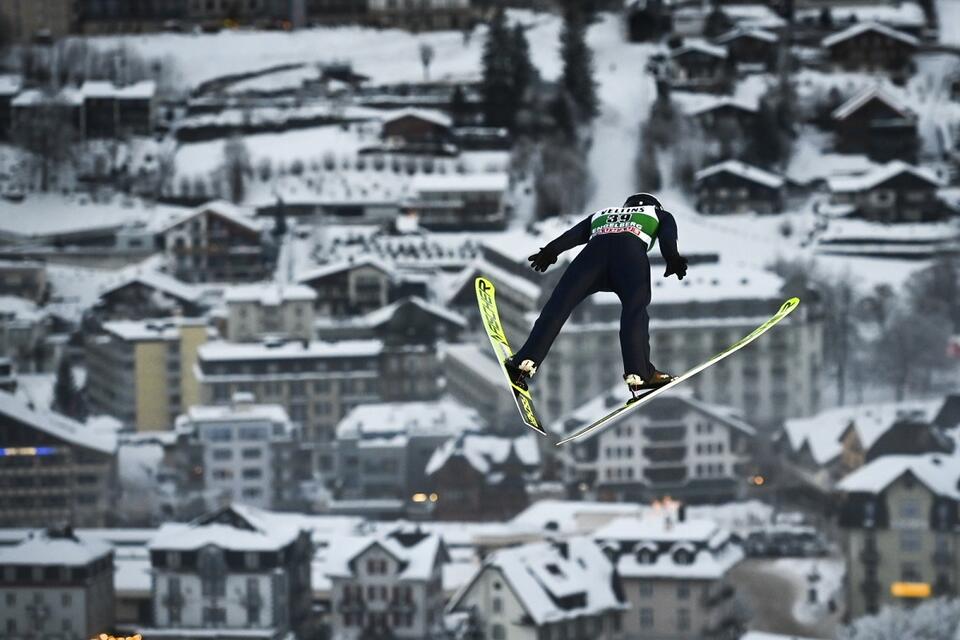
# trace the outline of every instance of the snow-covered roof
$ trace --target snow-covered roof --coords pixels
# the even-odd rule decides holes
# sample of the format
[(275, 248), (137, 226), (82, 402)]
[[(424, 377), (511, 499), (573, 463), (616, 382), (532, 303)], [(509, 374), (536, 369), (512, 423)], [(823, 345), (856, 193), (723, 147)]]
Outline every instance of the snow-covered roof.
[(289, 423), (289, 418), (286, 410), (282, 405), (272, 404), (258, 404), (236, 403), (232, 405), (196, 405), (189, 408), (185, 415), (186, 421), (196, 426), (208, 422), (225, 422), (268, 421), (276, 423)]
[[(712, 404), (695, 398), (689, 389), (678, 388), (667, 392), (659, 400), (655, 399), (650, 402), (651, 409), (659, 402), (666, 401), (680, 401), (692, 410), (707, 416), (729, 427), (747, 435), (752, 436), (756, 434), (755, 429), (736, 414), (732, 408)], [(550, 428), (556, 433), (566, 435), (571, 429), (567, 426), (573, 419), (577, 424), (577, 428), (586, 424), (609, 410), (608, 399), (611, 393), (615, 395), (621, 390), (619, 384), (608, 393), (602, 394), (577, 407), (573, 411), (557, 420)], [(636, 410), (642, 413), (645, 409), (641, 408)]]
[(918, 46), (919, 42), (917, 38), (909, 34), (897, 30), (877, 22), (861, 22), (824, 38), (821, 43), (823, 47), (829, 48), (834, 46), (839, 43), (868, 32), (875, 32), (903, 42), (914, 47)]
[(749, 38), (772, 43), (778, 42), (779, 38), (777, 34), (765, 29), (736, 27), (731, 30), (719, 36), (715, 39), (718, 44), (727, 44), (732, 41), (741, 38)]
[(910, 472), (934, 494), (956, 500), (960, 499), (960, 488), (958, 488), (958, 477), (960, 477), (960, 456), (940, 454), (925, 454), (923, 455), (900, 455), (884, 456), (867, 463), (842, 479), (837, 486), (839, 490), (850, 493), (863, 492), (877, 494), (906, 473)]
[(748, 631), (745, 635), (741, 636), (739, 640), (816, 640), (815, 638), (807, 636), (787, 635), (756, 631)]
[[(865, 219), (846, 218), (830, 220), (826, 230), (819, 235), (818, 240), (819, 244), (882, 244), (890, 241), (891, 229), (889, 224)], [(951, 220), (941, 222), (909, 223), (897, 223), (896, 228), (896, 240), (900, 243), (909, 242), (919, 250), (930, 251), (930, 245), (945, 244), (955, 240), (960, 236), (960, 229)], [(897, 250), (903, 250), (907, 248), (901, 244)]]
[(722, 10), (728, 16), (740, 27), (748, 28), (778, 29), (785, 25), (786, 21), (769, 6), (757, 3), (745, 3), (743, 4), (722, 4)]
[(279, 306), (282, 302), (303, 301), (312, 301), (316, 299), (317, 295), (315, 291), (309, 287), (301, 284), (287, 284), (275, 282), (264, 282), (251, 284), (233, 285), (226, 288), (224, 294), (224, 300), (228, 303), (258, 302), (266, 306)]
[(0, 95), (11, 96), (19, 92), (22, 86), (22, 79), (20, 76), (10, 75), (0, 75)]
[(297, 275), (296, 280), (301, 283), (309, 282), (321, 278), (336, 274), (346, 270), (363, 267), (371, 267), (388, 274), (392, 274), (396, 271), (385, 262), (375, 257), (370, 256), (354, 259), (352, 256), (347, 259), (315, 268)]
[(74, 537), (50, 536), (47, 532), (38, 531), (17, 545), (0, 547), (0, 566), (19, 565), (56, 565), (82, 567), (112, 553), (112, 546), (99, 539), (74, 533)]
[(699, 181), (716, 174), (723, 173), (729, 173), (749, 181), (757, 183), (770, 188), (779, 189), (784, 185), (784, 178), (760, 168), (750, 165), (738, 160), (727, 160), (717, 164), (707, 167), (696, 172), (694, 180)]
[(509, 186), (509, 177), (507, 173), (497, 172), (495, 173), (446, 174), (418, 174), (413, 177), (410, 183), (410, 192), (418, 194), (441, 192), (504, 192)]
[(914, 114), (905, 101), (897, 97), (881, 86), (867, 88), (853, 96), (834, 110), (830, 116), (835, 120), (844, 120), (873, 99), (879, 100), (906, 118), (912, 118)]
[(143, 320), (121, 320), (105, 322), (102, 327), (105, 332), (126, 341), (132, 341), (175, 340), (179, 339), (181, 326), (203, 326), (206, 322), (202, 319), (194, 319), (178, 317)]
[(264, 226), (262, 221), (253, 219), (242, 209), (224, 200), (214, 200), (201, 205), (181, 216), (177, 216), (163, 224), (158, 231), (165, 232), (181, 225), (197, 216), (209, 212), (229, 220), (238, 225), (253, 231), (259, 232)]
[(82, 424), (51, 410), (31, 409), (24, 399), (0, 390), (0, 414), (43, 432), (53, 437), (62, 439), (73, 445), (96, 450), (105, 453), (114, 454), (117, 449), (116, 436), (111, 433), (87, 428)]
[(510, 526), (525, 530), (555, 532), (559, 534), (574, 534), (590, 532), (616, 518), (623, 516), (640, 516), (650, 508), (639, 504), (558, 500), (547, 499), (535, 502), (511, 519)]
[(204, 343), (198, 350), (199, 360), (216, 361), (239, 360), (264, 360), (314, 358), (360, 357), (378, 355), (384, 347), (381, 340), (344, 340), (334, 342), (312, 341), (305, 345), (299, 341), (290, 341), (276, 346), (257, 343), (240, 343), (221, 341)]
[(180, 551), (195, 550), (210, 545), (223, 549), (237, 551), (274, 551), (284, 548), (298, 537), (302, 529), (296, 521), (273, 517), (274, 514), (252, 507), (235, 503), (226, 508), (235, 512), (246, 525), (236, 526), (215, 521), (204, 525), (204, 516), (190, 523), (164, 523), (147, 545), (150, 550), (161, 550)]
[(392, 319), (400, 308), (408, 304), (412, 304), (426, 312), (440, 317), (452, 323), (466, 328), (467, 322), (461, 315), (441, 306), (429, 303), (417, 296), (410, 296), (396, 301), (383, 307), (371, 311), (357, 319), (358, 323), (368, 326), (377, 326)]
[(402, 527), (367, 535), (352, 535), (338, 536), (330, 541), (329, 547), (337, 552), (327, 554), (324, 572), (327, 577), (336, 578), (348, 578), (354, 575), (350, 565), (354, 560), (374, 547), (382, 549), (401, 563), (402, 569), (396, 579), (402, 580), (423, 581), (431, 577), (436, 563), (442, 561), (443, 538), (439, 535), (423, 531), (418, 527), (411, 530)]
[(689, 39), (684, 41), (683, 45), (671, 51), (670, 56), (674, 58), (690, 53), (696, 52), (717, 58), (726, 59), (728, 55), (727, 49), (725, 47), (714, 45), (698, 39)]
[(157, 87), (155, 82), (151, 80), (143, 80), (133, 84), (116, 88), (115, 94), (118, 99), (150, 99), (154, 97)]
[(942, 400), (912, 401), (850, 406), (828, 409), (809, 417), (787, 419), (782, 427), (792, 450), (798, 451), (806, 444), (815, 464), (826, 465), (842, 452), (841, 437), (848, 427), (853, 426), (864, 449), (868, 449), (901, 417), (912, 416), (924, 421), (932, 420), (942, 404)]
[(451, 457), (462, 456), (472, 467), (482, 474), (490, 472), (492, 468), (505, 462), (513, 450), (524, 465), (533, 466), (540, 464), (538, 443), (534, 434), (528, 434), (515, 438), (503, 437), (490, 434), (465, 433), (460, 436), (452, 438), (444, 443), (434, 451), (424, 471), (428, 476), (443, 467)]
[(756, 101), (740, 98), (733, 96), (714, 96), (705, 94), (701, 94), (692, 99), (677, 98), (685, 114), (692, 117), (724, 107), (731, 107), (755, 113), (759, 110)]
[(827, 179), (828, 186), (832, 192), (854, 192), (865, 191), (876, 187), (899, 174), (908, 173), (920, 179), (928, 182), (935, 187), (943, 187), (943, 181), (930, 169), (910, 164), (901, 160), (893, 160), (861, 175), (831, 177)]
[(46, 316), (46, 312), (38, 308), (36, 303), (32, 300), (16, 296), (8, 295), (0, 295), (0, 317), (6, 324), (12, 321), (21, 322), (37, 322)]
[(498, 363), (477, 345), (469, 343), (455, 344), (443, 345), (442, 350), (444, 358), (450, 358), (456, 361), (456, 366), (466, 368), (491, 385), (503, 385), (503, 373)]
[(353, 408), (337, 425), (337, 439), (371, 437), (382, 437), (399, 434), (410, 436), (441, 435), (455, 435), (465, 431), (482, 429), (485, 423), (477, 411), (449, 397), (434, 401), (396, 402), (365, 404)]
[(641, 518), (633, 517), (625, 517), (619, 518), (596, 530), (592, 537), (597, 540), (670, 542), (686, 541), (707, 542), (720, 530), (715, 522), (705, 519), (687, 519), (681, 522), (654, 510)]
[[(461, 589), (451, 602), (451, 609), (456, 609), (459, 603), (468, 593), (480, 575), (487, 571), (498, 571), (535, 625), (540, 626), (548, 623), (596, 615), (609, 611), (626, 609), (627, 605), (619, 601), (613, 589), (612, 566), (595, 543), (585, 537), (572, 537), (561, 543), (539, 542), (496, 551), (488, 556), (472, 580)], [(559, 549), (560, 544), (566, 545), (566, 554)], [(575, 599), (570, 596), (581, 596)]]
[(136, 269), (120, 280), (112, 283), (100, 290), (99, 296), (102, 297), (131, 284), (140, 284), (182, 300), (193, 302), (199, 301), (202, 295), (202, 291), (194, 285), (183, 282), (171, 276), (152, 269)]
[[(682, 281), (655, 278), (653, 284), (653, 305), (689, 302), (696, 299), (699, 303), (739, 300), (773, 300), (781, 298), (785, 280), (771, 271), (747, 266), (735, 266), (721, 262), (713, 264), (697, 264)], [(614, 293), (600, 292), (591, 297), (592, 303), (600, 305), (619, 304), (619, 300)], [(680, 246), (683, 251), (684, 232), (680, 230)], [(776, 307), (772, 307), (770, 313), (776, 312)]]
[(438, 125), (444, 127), (451, 127), (453, 124), (452, 119), (441, 111), (424, 109), (407, 108), (396, 111), (390, 112), (391, 113), (383, 118), (383, 125), (405, 117), (412, 117), (424, 120)]

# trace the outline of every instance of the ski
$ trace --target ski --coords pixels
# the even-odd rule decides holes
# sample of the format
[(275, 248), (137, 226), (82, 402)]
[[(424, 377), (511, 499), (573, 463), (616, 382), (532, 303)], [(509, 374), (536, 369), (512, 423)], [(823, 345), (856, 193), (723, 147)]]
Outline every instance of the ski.
[(605, 425), (648, 402), (656, 397), (736, 352), (751, 343), (776, 325), (794, 310), (800, 303), (800, 299), (795, 297), (786, 301), (775, 315), (740, 340), (721, 352), (704, 362), (675, 378), (665, 385), (646, 392), (639, 396), (630, 400), (599, 419), (558, 442), (558, 446), (580, 439), (598, 430)]
[(483, 324), (489, 338), (499, 365), (509, 385), (522, 420), (529, 427), (542, 435), (547, 435), (536, 414), (530, 392), (517, 386), (510, 381), (509, 375), (504, 364), (505, 360), (512, 356), (512, 351), (506, 338), (501, 322), (495, 297), (495, 287), (491, 281), (481, 276), (476, 278), (475, 283), (477, 299)]

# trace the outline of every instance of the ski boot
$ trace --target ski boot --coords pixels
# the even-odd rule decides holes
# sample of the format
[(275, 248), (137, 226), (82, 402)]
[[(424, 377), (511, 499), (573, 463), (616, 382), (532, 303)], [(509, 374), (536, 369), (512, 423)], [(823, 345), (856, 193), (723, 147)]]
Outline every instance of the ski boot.
[(637, 400), (641, 392), (651, 390), (665, 385), (674, 379), (674, 376), (659, 371), (655, 369), (650, 377), (645, 380), (640, 376), (636, 374), (625, 374), (623, 377), (632, 395), (630, 402)]
[(527, 379), (531, 377), (535, 374), (537, 369), (536, 365), (532, 360), (526, 359), (518, 364), (515, 362), (513, 357), (504, 360), (504, 365), (508, 373), (509, 377), (511, 383), (524, 390), (528, 390)]

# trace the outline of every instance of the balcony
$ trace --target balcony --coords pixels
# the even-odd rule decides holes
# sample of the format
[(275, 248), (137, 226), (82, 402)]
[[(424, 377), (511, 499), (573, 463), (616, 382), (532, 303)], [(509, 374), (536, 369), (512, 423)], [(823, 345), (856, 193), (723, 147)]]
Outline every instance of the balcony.
[(389, 611), (400, 613), (413, 613), (416, 608), (415, 604), (411, 601), (390, 600), (388, 607)]
[(649, 463), (654, 464), (668, 462), (679, 462), (685, 459), (687, 452), (687, 446), (665, 445), (657, 447), (644, 447), (642, 453)]
[(643, 475), (652, 483), (678, 483), (687, 480), (687, 468), (684, 466), (674, 466), (672, 467), (666, 467), (648, 468), (644, 469)]
[(340, 613), (361, 613), (365, 612), (367, 608), (364, 600), (340, 600), (337, 605), (337, 611)]

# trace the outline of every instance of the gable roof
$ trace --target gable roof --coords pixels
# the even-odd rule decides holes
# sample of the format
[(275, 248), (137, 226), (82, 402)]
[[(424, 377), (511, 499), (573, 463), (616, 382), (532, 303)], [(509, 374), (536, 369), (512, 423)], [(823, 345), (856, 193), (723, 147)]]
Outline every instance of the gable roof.
[(861, 22), (824, 38), (821, 42), (823, 47), (831, 48), (837, 44), (871, 31), (878, 33), (905, 43), (914, 47), (919, 45), (918, 39), (911, 35), (876, 22)]
[(709, 56), (722, 59), (726, 59), (728, 55), (727, 49), (721, 46), (713, 45), (701, 40), (688, 40), (681, 46), (671, 51), (670, 57), (675, 58), (690, 53), (702, 53)]
[(741, 38), (748, 38), (773, 43), (777, 42), (780, 38), (774, 32), (758, 28), (750, 28), (736, 27), (731, 30), (717, 37), (715, 40), (718, 44), (726, 44), (734, 40)]
[(348, 258), (331, 264), (323, 265), (302, 273), (296, 277), (296, 281), (300, 283), (305, 283), (356, 268), (368, 266), (380, 271), (392, 277), (396, 269), (391, 268), (387, 263), (375, 257), (369, 256), (356, 259), (352, 256)]
[(960, 473), (960, 457), (942, 454), (925, 454), (923, 455), (901, 455), (887, 456), (873, 460), (846, 476), (838, 483), (837, 488), (848, 493), (865, 493), (878, 494), (882, 492), (891, 484), (908, 472), (935, 494), (942, 497), (960, 500), (960, 489), (957, 484)]
[(786, 183), (783, 177), (754, 166), (750, 165), (738, 160), (728, 160), (723, 162), (707, 167), (696, 172), (694, 180), (699, 181), (716, 174), (723, 173), (729, 173), (749, 181), (774, 189), (780, 188)]
[(492, 470), (494, 466), (503, 464), (514, 451), (523, 465), (536, 467), (541, 461), (537, 442), (533, 434), (528, 434), (515, 438), (504, 437), (495, 435), (466, 432), (441, 444), (432, 454), (425, 468), (425, 474), (430, 475), (439, 470), (453, 457), (462, 457), (481, 474), (486, 474)]
[(220, 200), (213, 200), (197, 207), (182, 216), (174, 216), (159, 228), (159, 232), (164, 233), (204, 213), (213, 213), (249, 230), (258, 233), (262, 230), (262, 223), (248, 216), (238, 207), (226, 201)]
[(613, 567), (596, 544), (585, 537), (573, 537), (559, 543), (539, 542), (499, 550), (490, 554), (474, 575), (451, 600), (449, 611), (455, 611), (481, 575), (488, 571), (498, 571), (534, 624), (538, 626), (548, 623), (601, 614), (608, 611), (623, 610), (629, 608), (617, 598), (613, 585)]
[(210, 545), (226, 550), (243, 551), (275, 551), (287, 546), (301, 534), (301, 526), (287, 519), (271, 517), (270, 513), (243, 504), (232, 504), (202, 516), (189, 523), (164, 523), (148, 544), (148, 549), (182, 551), (195, 550)]
[(196, 286), (186, 283), (166, 274), (150, 269), (130, 273), (127, 277), (107, 286), (98, 293), (101, 298), (132, 284), (140, 284), (148, 288), (154, 289), (178, 299), (196, 304), (201, 299), (202, 291)]
[(411, 117), (421, 119), (443, 127), (451, 127), (453, 123), (451, 118), (445, 114), (439, 111), (413, 108), (405, 108), (387, 115), (383, 120), (383, 124), (390, 123), (405, 117)]
[(897, 98), (880, 86), (876, 86), (864, 90), (852, 97), (834, 110), (831, 114), (831, 118), (837, 120), (844, 120), (864, 106), (872, 100), (878, 100), (905, 118), (913, 118), (914, 114), (904, 101)]
[(357, 320), (361, 324), (372, 326), (378, 326), (391, 320), (402, 307), (412, 305), (427, 313), (441, 318), (464, 329), (467, 325), (467, 321), (461, 315), (443, 307), (429, 303), (418, 296), (408, 296), (366, 314)]
[(0, 416), (4, 416), (50, 435), (68, 442), (73, 445), (111, 454), (117, 451), (117, 443), (115, 434), (87, 427), (83, 424), (51, 410), (31, 408), (24, 399), (4, 391), (0, 391)]
[(944, 185), (932, 170), (922, 167), (916, 166), (900, 160), (893, 160), (872, 170), (862, 174), (849, 176), (837, 176), (827, 178), (828, 187), (833, 192), (855, 192), (868, 190), (874, 188), (903, 173), (907, 173), (938, 188)]
[(341, 551), (336, 558), (331, 557), (328, 565), (327, 576), (334, 577), (349, 578), (354, 574), (350, 564), (373, 548), (381, 549), (400, 564), (401, 569), (397, 577), (400, 580), (413, 580), (420, 581), (429, 579), (439, 558), (442, 559), (447, 551), (440, 534), (423, 532), (418, 529), (411, 532), (397, 529), (388, 533), (363, 536), (350, 536), (343, 540)]
[(94, 536), (82, 535), (51, 535), (47, 532), (32, 533), (17, 545), (0, 547), (0, 565), (45, 565), (84, 566), (113, 553), (113, 548), (110, 544)]
[(691, 116), (696, 116), (725, 107), (732, 108), (752, 113), (758, 113), (758, 105), (754, 102), (749, 102), (745, 100), (730, 96), (723, 96), (717, 97), (709, 96), (708, 99), (699, 100), (692, 102), (682, 103), (681, 107), (686, 115)]

